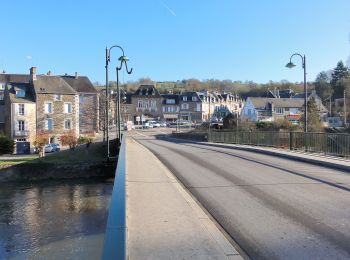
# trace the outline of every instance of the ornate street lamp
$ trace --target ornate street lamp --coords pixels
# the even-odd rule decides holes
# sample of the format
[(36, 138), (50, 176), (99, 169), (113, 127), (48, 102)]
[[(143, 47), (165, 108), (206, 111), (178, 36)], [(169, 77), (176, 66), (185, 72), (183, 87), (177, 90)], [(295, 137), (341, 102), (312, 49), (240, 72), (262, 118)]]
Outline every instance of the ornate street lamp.
[[(106, 57), (105, 59), (106, 63), (105, 67), (106, 71), (106, 88), (105, 93), (106, 97), (105, 106), (105, 129), (106, 133), (107, 149), (107, 161), (109, 160), (110, 156), (109, 135), (109, 89), (108, 70), (108, 66), (110, 62), (110, 54), (112, 49), (114, 48), (118, 48), (122, 51), (123, 57), (122, 55), (119, 59), (121, 62), (120, 70), (121, 69), (122, 63), (125, 62), (126, 67), (126, 61), (128, 61), (128, 58), (124, 55), (124, 51), (123, 48), (117, 45), (115, 45), (109, 48), (106, 47)], [(119, 114), (120, 98), (119, 88), (118, 71), (118, 66), (117, 69), (117, 84), (118, 98), (117, 102), (119, 102), (119, 106), (117, 106), (117, 112), (118, 123), (120, 124), (119, 118), (120, 118)], [(120, 134), (118, 135), (119, 139), (119, 145), (120, 143)], [(132, 72), (132, 68), (129, 73), (129, 71), (126, 71), (130, 74)], [(118, 128), (120, 133), (120, 125)]]
[(124, 62), (126, 70), (127, 74), (131, 74), (133, 70), (132, 67), (129, 71), (126, 63), (130, 60), (129, 59), (128, 57), (124, 55), (124, 52), (122, 48), (121, 48), (123, 55), (118, 59), (120, 62), (120, 66), (118, 67), (116, 67), (117, 81), (117, 113), (118, 129), (117, 127), (118, 133), (118, 141), (120, 146), (121, 140), (121, 127), (120, 129), (121, 121), (121, 107), (120, 97), (119, 78), (119, 72), (122, 68)]
[(308, 119), (307, 113), (308, 109), (307, 108), (307, 93), (306, 74), (306, 59), (305, 55), (302, 55), (298, 53), (294, 53), (296, 54), (291, 55), (289, 63), (286, 64), (287, 69), (288, 68), (292, 68), (296, 66), (292, 61), (292, 58), (295, 56), (299, 56), (302, 60), (302, 66), (304, 73), (304, 107), (305, 112), (304, 117), (304, 132), (307, 132), (308, 130), (308, 122), (307, 117)]

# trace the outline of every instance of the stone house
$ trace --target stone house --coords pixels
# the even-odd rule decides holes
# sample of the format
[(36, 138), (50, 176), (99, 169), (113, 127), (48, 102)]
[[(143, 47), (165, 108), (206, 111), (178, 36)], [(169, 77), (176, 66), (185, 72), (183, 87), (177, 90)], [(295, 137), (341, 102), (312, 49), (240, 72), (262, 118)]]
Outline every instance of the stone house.
[(79, 76), (76, 72), (74, 76), (70, 76), (66, 75), (60, 77), (65, 81), (78, 93), (79, 99), (79, 134), (91, 134), (93, 135), (98, 132), (99, 112), (99, 97), (98, 92), (92, 84), (88, 77), (84, 76)]
[(152, 119), (163, 120), (162, 105), (162, 98), (155, 86), (156, 85), (141, 85), (131, 97), (131, 103), (132, 113), (134, 117), (134, 123), (137, 117), (144, 118), (145, 120)]
[(180, 109), (179, 114), (179, 119), (185, 120), (189, 120), (195, 123), (197, 123), (202, 122), (203, 118), (202, 113), (203, 112), (202, 101), (198, 93), (199, 92), (187, 92), (180, 94), (179, 99), (179, 105)]
[(97, 106), (92, 106), (92, 111), (88, 116), (92, 118), (88, 125), (84, 125), (84, 121), (79, 118), (88, 112), (80, 109), (80, 105), (81, 101), (78, 95), (85, 95), (84, 90), (89, 91), (85, 93), (93, 96), (91, 104), (95, 105), (98, 100), (96, 97), (97, 93), (82, 86), (88, 79), (82, 76), (82, 81), (75, 79), (72, 81), (65, 76), (37, 75), (35, 67), (31, 67), (29, 75), (5, 74), (0, 74), (0, 83), (5, 84), (4, 101), (3, 109), (4, 113), (4, 128), (5, 134), (11, 137), (17, 142), (27, 142), (32, 146), (37, 135), (43, 132), (48, 133), (50, 138), (49, 142), (59, 142), (59, 137), (64, 133), (73, 131), (77, 137), (84, 131), (80, 131), (80, 123), (84, 129), (97, 131), (97, 123), (98, 117)]
[(180, 96), (176, 94), (162, 94), (162, 110), (163, 116), (166, 121), (172, 121), (170, 122), (176, 121), (179, 117), (180, 107), (179, 102)]

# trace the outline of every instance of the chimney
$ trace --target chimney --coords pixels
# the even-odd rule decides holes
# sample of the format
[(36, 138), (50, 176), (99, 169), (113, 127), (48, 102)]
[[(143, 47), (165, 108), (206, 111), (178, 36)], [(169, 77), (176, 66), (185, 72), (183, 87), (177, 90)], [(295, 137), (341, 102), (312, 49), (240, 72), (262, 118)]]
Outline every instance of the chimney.
[(75, 79), (79, 78), (78, 77), (78, 73), (76, 71), (75, 73)]
[(50, 69), (47, 73), (48, 76), (51, 76), (52, 73)]
[(30, 70), (30, 78), (31, 82), (35, 81), (37, 79), (36, 76), (37, 68), (35, 67), (31, 67)]

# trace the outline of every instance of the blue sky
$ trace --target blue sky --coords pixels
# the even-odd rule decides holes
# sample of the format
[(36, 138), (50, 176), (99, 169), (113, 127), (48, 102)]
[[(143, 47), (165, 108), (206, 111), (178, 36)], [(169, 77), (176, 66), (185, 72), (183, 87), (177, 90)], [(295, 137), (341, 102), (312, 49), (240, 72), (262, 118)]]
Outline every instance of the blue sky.
[[(116, 44), (122, 46), (130, 60), (129, 64), (134, 70), (133, 74), (121, 76), (121, 81), (135, 80), (145, 76), (157, 81), (178, 80), (190, 78), (211, 79), (251, 80), (261, 83), (284, 80), (294, 81), (302, 81), (301, 61), (296, 58), (297, 67), (291, 70), (284, 67), (292, 53), (299, 52), (307, 55), (308, 80), (313, 80), (320, 71), (334, 68), (339, 60), (346, 61), (350, 54), (350, 0), (217, 0), (161, 0), (67, 1), (39, 1), (1, 0), (2, 36), (0, 42), (0, 69), (12, 73), (27, 73), (32, 65), (37, 66), (39, 73), (45, 73), (50, 69), (54, 74), (77, 73), (89, 76), (92, 81), (104, 82), (105, 47)], [(111, 80), (115, 79), (114, 69), (121, 54), (117, 48), (112, 51)]]

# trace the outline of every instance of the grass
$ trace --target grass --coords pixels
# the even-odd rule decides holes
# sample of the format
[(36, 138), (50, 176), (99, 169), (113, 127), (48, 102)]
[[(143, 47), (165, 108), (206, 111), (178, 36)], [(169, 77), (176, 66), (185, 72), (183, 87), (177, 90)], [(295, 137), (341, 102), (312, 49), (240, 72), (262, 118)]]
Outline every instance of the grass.
[[(106, 160), (106, 144), (102, 142), (91, 143), (89, 148), (86, 148), (86, 145), (81, 145), (77, 147), (73, 151), (69, 149), (54, 153), (47, 153), (44, 158), (38, 158), (38, 156), (29, 157), (16, 159), (15, 157), (7, 160), (1, 160), (0, 165), (15, 165), (23, 163), (75, 163), (98, 162), (102, 162)], [(111, 156), (116, 156), (117, 151), (116, 150), (116, 141), (111, 139), (110, 146)]]

